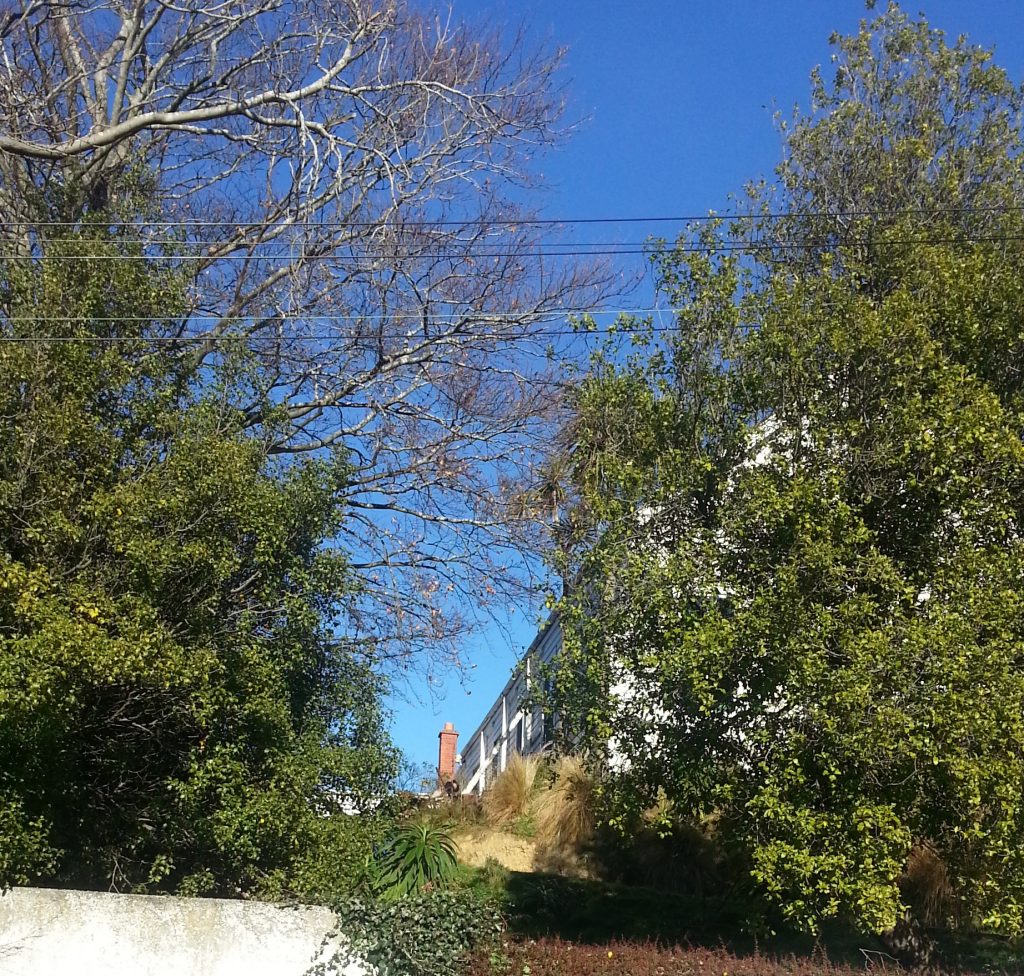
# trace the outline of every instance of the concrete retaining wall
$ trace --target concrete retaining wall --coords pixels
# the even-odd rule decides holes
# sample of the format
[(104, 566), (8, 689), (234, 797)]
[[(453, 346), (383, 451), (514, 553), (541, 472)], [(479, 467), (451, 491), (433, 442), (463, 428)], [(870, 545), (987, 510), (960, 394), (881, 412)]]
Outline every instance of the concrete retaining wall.
[[(0, 974), (7, 976), (203, 976), (301, 976), (317, 962), (328, 960), (344, 942), (336, 937), (327, 947), (323, 941), (333, 928), (333, 915), (324, 908), (290, 908), (254, 902), (126, 895), (92, 892), (17, 888), (0, 897)], [(372, 967), (351, 959), (339, 968), (327, 971), (348, 976), (367, 976)]]

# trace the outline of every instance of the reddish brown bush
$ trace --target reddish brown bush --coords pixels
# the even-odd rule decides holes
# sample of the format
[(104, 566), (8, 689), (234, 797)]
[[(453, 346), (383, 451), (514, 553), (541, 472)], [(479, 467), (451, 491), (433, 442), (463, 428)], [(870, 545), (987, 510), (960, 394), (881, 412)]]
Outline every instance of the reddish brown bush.
[(613, 941), (603, 945), (567, 942), (556, 938), (510, 942), (501, 954), (478, 957), (466, 968), (466, 976), (634, 976), (863, 976), (867, 973), (900, 973), (905, 971), (879, 953), (867, 953), (859, 965), (834, 964), (822, 955), (775, 957), (756, 952), (737, 956), (727, 950), (660, 945), (650, 942)]

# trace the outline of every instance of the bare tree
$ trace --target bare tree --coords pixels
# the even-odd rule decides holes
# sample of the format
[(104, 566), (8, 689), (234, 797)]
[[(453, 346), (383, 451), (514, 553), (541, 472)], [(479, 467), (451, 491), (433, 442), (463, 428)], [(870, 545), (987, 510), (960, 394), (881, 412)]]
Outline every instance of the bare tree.
[[(556, 76), (561, 54), (533, 53), (521, 34), (508, 38), (391, 0), (0, 0), (0, 205), (6, 215), (2, 239), (8, 253), (38, 254), (92, 213), (124, 215), (115, 232), (149, 256), (187, 269), (192, 288), (189, 313), (159, 326), (200, 374), (237, 341), (260, 365), (235, 403), (274, 455), (340, 450), (354, 466), (346, 491), (346, 546), (367, 587), (355, 620), (359, 633), (382, 639), (401, 662), (426, 645), (452, 655), (466, 606), (504, 597), (522, 580), (523, 552), (537, 523), (529, 492), (536, 445), (548, 437), (558, 410), (557, 383), (544, 353), (552, 323), (603, 300), (611, 282), (605, 270), (540, 256), (545, 232), (512, 202), (529, 183), (530, 159), (558, 135), (562, 104)], [(46, 322), (16, 322), (8, 316), (3, 329), (47, 335)], [(139, 216), (140, 193), (151, 209)]]

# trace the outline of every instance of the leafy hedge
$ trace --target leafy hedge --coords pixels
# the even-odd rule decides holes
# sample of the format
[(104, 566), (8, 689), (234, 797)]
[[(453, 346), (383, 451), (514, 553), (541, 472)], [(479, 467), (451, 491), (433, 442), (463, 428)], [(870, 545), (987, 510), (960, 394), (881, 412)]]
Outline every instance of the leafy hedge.
[[(498, 944), (504, 925), (501, 913), (493, 901), (474, 891), (432, 889), (391, 902), (348, 900), (334, 906), (340, 929), (350, 940), (347, 949), (376, 967), (378, 976), (461, 976), (466, 972), (467, 958), (471, 951), (483, 952), (485, 956)], [(332, 972), (330, 964), (320, 972)]]

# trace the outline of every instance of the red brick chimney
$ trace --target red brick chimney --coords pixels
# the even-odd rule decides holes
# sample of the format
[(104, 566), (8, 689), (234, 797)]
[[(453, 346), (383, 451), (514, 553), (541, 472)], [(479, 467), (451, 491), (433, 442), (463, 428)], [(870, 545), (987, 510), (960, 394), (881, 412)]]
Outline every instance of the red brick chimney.
[(442, 784), (454, 780), (457, 750), (458, 733), (451, 722), (446, 722), (443, 729), (439, 734), (439, 750), (438, 775)]

